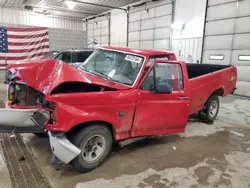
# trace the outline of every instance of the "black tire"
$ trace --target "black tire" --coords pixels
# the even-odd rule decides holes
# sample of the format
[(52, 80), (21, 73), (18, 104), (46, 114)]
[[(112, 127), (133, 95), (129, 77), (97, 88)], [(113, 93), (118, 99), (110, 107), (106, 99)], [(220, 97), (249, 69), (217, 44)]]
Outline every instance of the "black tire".
[[(203, 121), (207, 123), (212, 123), (216, 118), (218, 114), (220, 105), (219, 98), (217, 95), (212, 95), (207, 102), (205, 106), (204, 110), (202, 110), (199, 112), (199, 116), (201, 119)], [(216, 105), (216, 109), (215, 107)]]
[[(71, 140), (73, 144), (82, 150), (81, 154), (71, 161), (71, 164), (76, 171), (83, 173), (88, 172), (92, 170), (101, 165), (108, 156), (109, 155), (112, 148), (113, 139), (110, 131), (105, 125), (99, 124), (93, 124), (85, 128), (76, 134)], [(104, 138), (105, 142), (105, 147), (101, 156), (94, 162), (87, 162), (84, 158), (84, 154), (82, 149), (83, 149), (85, 144), (87, 144), (92, 137), (95, 137), (95, 135), (99, 135), (100, 137)]]

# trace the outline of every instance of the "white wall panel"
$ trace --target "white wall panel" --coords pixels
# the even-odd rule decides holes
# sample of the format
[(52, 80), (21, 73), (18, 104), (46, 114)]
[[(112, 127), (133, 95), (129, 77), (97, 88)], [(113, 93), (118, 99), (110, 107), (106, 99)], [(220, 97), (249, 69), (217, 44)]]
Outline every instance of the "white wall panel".
[(130, 32), (129, 35), (129, 41), (139, 41), (140, 37), (140, 32), (138, 31), (134, 32)]
[(154, 31), (152, 30), (143, 30), (145, 31), (141, 31), (141, 38), (139, 39), (144, 40), (153, 40)]
[(155, 11), (157, 10), (153, 9), (149, 9), (147, 12), (147, 10), (143, 10), (141, 13), (141, 18), (142, 20), (147, 19), (154, 18), (155, 16)]
[(169, 39), (164, 39), (162, 40), (154, 40), (154, 45), (153, 43), (154, 47), (154, 48), (162, 50), (168, 50), (170, 45), (170, 43)]
[[(236, 28), (236, 33), (249, 32), (250, 32), (250, 24), (247, 23), (250, 23), (250, 17), (241, 17), (243, 18), (239, 18), (237, 19)], [(250, 14), (250, 9), (249, 12)]]
[(236, 0), (210, 0), (209, 3), (209, 5), (216, 5), (224, 3), (233, 2)]
[(168, 16), (158, 17), (155, 21), (155, 25), (156, 29), (158, 27), (164, 27), (171, 26), (172, 18), (172, 16), (170, 15)]
[[(245, 0), (236, 2), (228, 3), (231, 0), (209, 0), (209, 4), (214, 6), (208, 7), (208, 16), (206, 24), (204, 48), (203, 51), (203, 63), (221, 64), (232, 65), (236, 65), (238, 71), (238, 75), (237, 88), (236, 93), (238, 94), (250, 96), (250, 60), (239, 60), (239, 56), (250, 56), (250, 28), (249, 24), (250, 20), (250, 0)], [(221, 55), (225, 56), (223, 60), (210, 60), (209, 57), (214, 54)], [(224, 19), (226, 20), (212, 21), (218, 19)]]
[(206, 35), (224, 34), (233, 33), (234, 25), (234, 19), (230, 19), (226, 20), (221, 20), (212, 22), (208, 22), (206, 25)]
[[(203, 55), (204, 55), (202, 63), (207, 64), (214, 64), (229, 65), (230, 59), (230, 50), (219, 50), (221, 51), (215, 50), (206, 50)], [(224, 59), (222, 60), (211, 60), (210, 57), (212, 55), (224, 55)]]
[(97, 46), (105, 45), (110, 43), (110, 29), (109, 25), (110, 21), (110, 16), (109, 14), (105, 14), (105, 15), (101, 17), (97, 17), (93, 19), (87, 20), (87, 33), (88, 43), (91, 43), (96, 39), (98, 43), (97, 42)]
[(235, 94), (243, 95), (246, 96), (250, 96), (250, 86), (249, 82), (242, 81), (238, 80), (237, 83), (237, 88), (235, 92)]
[(139, 21), (137, 22), (133, 22), (129, 23), (129, 31), (139, 31), (140, 30), (140, 26), (141, 22)]
[(234, 44), (234, 48), (237, 49), (242, 49), (242, 50), (246, 49), (250, 49), (250, 33), (248, 34), (237, 34), (235, 35)]
[(243, 0), (245, 1), (240, 1), (239, 6), (239, 10), (238, 15), (241, 16), (249, 16), (250, 14), (249, 8), (250, 6), (250, 1), (248, 0)]
[(113, 46), (121, 46), (125, 47), (127, 44), (127, 16), (125, 12), (121, 10), (114, 10), (111, 13), (110, 33), (110, 45)]
[(110, 43), (109, 42), (109, 36), (101, 36), (101, 43), (102, 45)]
[(107, 27), (103, 27), (105, 28), (101, 28), (101, 35), (105, 35), (108, 36), (109, 32), (109, 28)]
[(167, 14), (172, 14), (172, 6), (173, 5), (170, 4), (161, 6), (155, 8), (155, 16), (158, 17), (163, 16)]
[(141, 30), (150, 29), (154, 28), (154, 21), (155, 23), (154, 19), (149, 19), (147, 20), (142, 20), (141, 25)]
[(169, 38), (170, 34), (170, 30), (172, 29), (169, 28), (158, 28), (160, 29), (155, 29), (154, 35), (154, 39), (160, 39)]
[(250, 61), (243, 61), (241, 60), (240, 62), (239, 57), (241, 55), (250, 55), (250, 50), (235, 50), (233, 51), (232, 60), (232, 64), (235, 65), (246, 66), (250, 66)]
[(250, 71), (250, 67), (249, 65), (247, 66), (237, 66), (238, 76), (238, 80), (244, 81), (246, 82), (250, 82), (250, 75), (249, 77)]
[(129, 47), (132, 48), (139, 48), (140, 46), (140, 42), (139, 41), (137, 42), (129, 42)]
[(141, 20), (141, 12), (134, 12), (136, 13), (131, 13), (129, 16), (129, 20), (130, 22), (137, 21)]
[(153, 49), (153, 41), (141, 41), (140, 46), (140, 48), (147, 49)]
[[(228, 4), (227, 4), (215, 6), (208, 8), (207, 20), (213, 20), (226, 18), (230, 18), (235, 16), (236, 10), (236, 3), (230, 3)], [(223, 8), (223, 12), (222, 10)]]
[(206, 47), (206, 49), (212, 49), (210, 50), (218, 49), (216, 50), (230, 49), (231, 45), (231, 40), (232, 42), (233, 35), (224, 35), (222, 36), (208, 36), (206, 37), (204, 42)]
[[(162, 0), (160, 1), (150, 2), (145, 5), (130, 9), (129, 22), (129, 46), (133, 47), (134, 46), (141, 48), (144, 48), (151, 49), (149, 48), (170, 50), (170, 42), (171, 35), (170, 31), (171, 31), (170, 27), (172, 23), (172, 5), (170, 0)], [(135, 41), (139, 41), (139, 45)]]

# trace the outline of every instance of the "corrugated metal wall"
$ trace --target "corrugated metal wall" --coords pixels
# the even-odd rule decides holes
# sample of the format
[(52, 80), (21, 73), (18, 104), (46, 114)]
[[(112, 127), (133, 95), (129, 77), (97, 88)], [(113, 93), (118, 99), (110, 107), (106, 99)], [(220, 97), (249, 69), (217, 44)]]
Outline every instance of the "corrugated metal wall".
[(162, 1), (152, 2), (145, 5), (130, 9), (129, 20), (129, 47), (143, 48), (152, 49), (156, 49), (171, 50), (171, 34), (172, 14), (172, 2), (169, 0), (164, 0)]
[(87, 29), (88, 43), (92, 43), (94, 39), (96, 39), (98, 43), (97, 45), (99, 46), (104, 45), (110, 45), (110, 14), (108, 13), (104, 15), (103, 16), (92, 19), (87, 21)]
[(0, 22), (2, 23), (15, 24), (23, 25), (38, 26), (43, 26), (47, 27), (64, 29), (77, 30), (84, 30), (85, 26), (85, 25), (82, 20), (78, 19), (69, 18), (63, 17), (53, 17), (49, 14), (48, 16), (32, 12), (19, 10), (15, 10), (3, 8), (0, 8)]
[(176, 38), (172, 40), (172, 50), (176, 55), (178, 60), (186, 61), (188, 63), (200, 63), (201, 56), (202, 42), (202, 37), (196, 37), (192, 38)]
[(249, 74), (250, 70), (250, 11), (250, 0), (208, 0), (206, 23), (204, 40), (203, 53), (203, 63), (214, 64), (233, 65), (237, 66), (238, 74), (237, 88), (236, 93), (241, 95), (250, 96), (250, 78)]

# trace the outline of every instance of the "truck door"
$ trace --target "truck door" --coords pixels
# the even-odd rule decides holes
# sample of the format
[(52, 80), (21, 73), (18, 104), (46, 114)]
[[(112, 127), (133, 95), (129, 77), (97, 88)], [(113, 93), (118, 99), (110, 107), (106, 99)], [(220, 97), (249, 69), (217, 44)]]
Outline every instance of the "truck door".
[(186, 87), (188, 80), (183, 78), (183, 73), (181, 63), (166, 61), (165, 59), (160, 61), (154, 61), (154, 62), (149, 70), (147, 75), (143, 79), (140, 85), (135, 115), (134, 122), (131, 134), (132, 137), (136, 136), (153, 135), (165, 134), (172, 133), (183, 132), (188, 120), (189, 112), (190, 99)]

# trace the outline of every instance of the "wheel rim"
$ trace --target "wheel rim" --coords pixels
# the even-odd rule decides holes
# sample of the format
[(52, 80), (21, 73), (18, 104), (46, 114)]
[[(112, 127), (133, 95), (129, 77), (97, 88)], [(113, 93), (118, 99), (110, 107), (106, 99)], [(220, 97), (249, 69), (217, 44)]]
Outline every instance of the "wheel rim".
[(210, 116), (212, 117), (216, 116), (217, 111), (218, 109), (218, 105), (216, 101), (213, 101), (210, 106), (209, 111)]
[(82, 148), (82, 152), (81, 152), (83, 160), (88, 163), (93, 163), (100, 159), (104, 153), (106, 147), (106, 143), (104, 137), (100, 135), (95, 135), (91, 137), (85, 142), (85, 143)]

